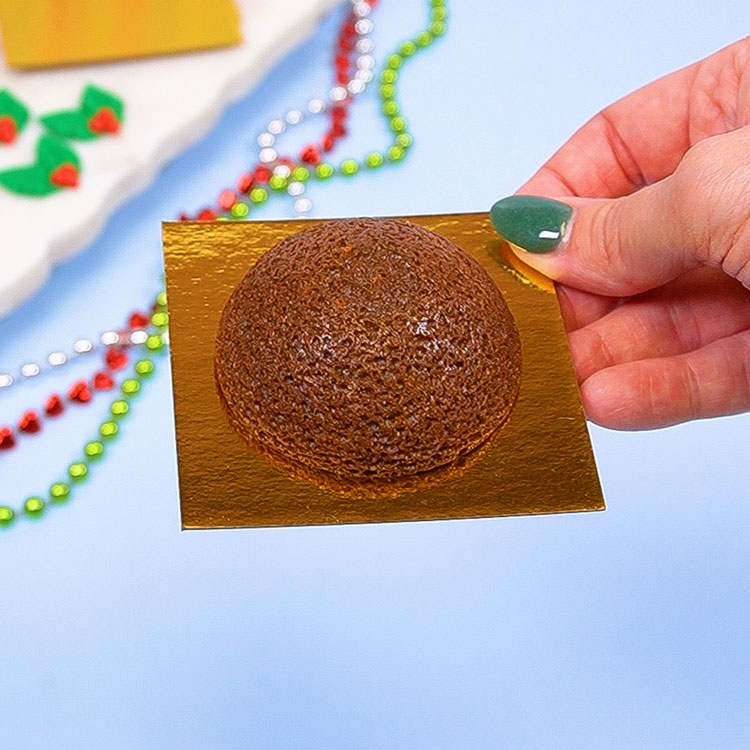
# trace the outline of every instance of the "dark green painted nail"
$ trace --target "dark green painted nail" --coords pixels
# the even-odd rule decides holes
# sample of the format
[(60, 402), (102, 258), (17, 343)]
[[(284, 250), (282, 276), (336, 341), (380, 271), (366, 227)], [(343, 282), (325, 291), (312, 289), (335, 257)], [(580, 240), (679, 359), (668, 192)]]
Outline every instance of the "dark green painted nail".
[(565, 203), (540, 197), (519, 195), (504, 198), (493, 205), (490, 212), (491, 220), (495, 229), (507, 241), (531, 253), (547, 253), (556, 249), (562, 241), (573, 212), (572, 208)]

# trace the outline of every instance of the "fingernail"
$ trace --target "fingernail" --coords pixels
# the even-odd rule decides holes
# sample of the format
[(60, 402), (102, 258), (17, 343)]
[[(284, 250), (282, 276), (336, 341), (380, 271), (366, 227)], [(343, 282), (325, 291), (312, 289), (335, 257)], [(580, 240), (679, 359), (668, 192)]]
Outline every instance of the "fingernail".
[(574, 209), (559, 201), (533, 196), (519, 195), (504, 198), (494, 204), (490, 211), (491, 221), (497, 232), (510, 243), (530, 253), (542, 254), (552, 252), (562, 243)]

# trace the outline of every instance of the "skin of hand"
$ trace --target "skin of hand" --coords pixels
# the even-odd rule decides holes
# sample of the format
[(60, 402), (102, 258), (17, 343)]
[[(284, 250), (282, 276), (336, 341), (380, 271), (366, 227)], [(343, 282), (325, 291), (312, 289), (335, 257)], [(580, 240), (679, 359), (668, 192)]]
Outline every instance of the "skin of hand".
[[(750, 409), (750, 41), (748, 37), (697, 63), (651, 83), (608, 107), (586, 124), (514, 196), (498, 202), (491, 211), (493, 223), (523, 261), (556, 281), (562, 313), (587, 416), (600, 425), (624, 430), (663, 427), (692, 419), (739, 413)], [(554, 197), (555, 202), (520, 196)]]

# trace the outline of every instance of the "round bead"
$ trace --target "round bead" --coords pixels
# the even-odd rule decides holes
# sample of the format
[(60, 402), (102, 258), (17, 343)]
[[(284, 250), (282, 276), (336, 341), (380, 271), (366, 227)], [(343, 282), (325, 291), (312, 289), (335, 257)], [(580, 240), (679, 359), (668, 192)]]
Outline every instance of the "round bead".
[(389, 160), (393, 162), (399, 161), (403, 159), (405, 154), (404, 149), (399, 146), (393, 146), (388, 149), (387, 155)]
[(280, 119), (275, 119), (268, 123), (267, 129), (269, 133), (273, 135), (277, 135), (283, 133), (286, 127), (286, 125), (284, 121)]
[(445, 7), (441, 6), (437, 6), (432, 9), (431, 13), (431, 17), (433, 21), (444, 21), (447, 17), (447, 11)]
[(299, 182), (304, 182), (308, 180), (310, 176), (310, 172), (307, 168), (302, 166), (298, 166), (293, 169), (291, 173), (291, 180)]
[(166, 291), (161, 291), (156, 298), (156, 303), (158, 306), (165, 307), (167, 304), (167, 296)]
[(371, 9), (368, 3), (363, 1), (359, 1), (361, 2), (356, 2), (353, 6), (353, 14), (359, 18), (364, 18), (370, 15)]
[(305, 192), (305, 187), (303, 183), (294, 181), (288, 184), (287, 189), (288, 194), (292, 196), (298, 196)]
[(400, 54), (405, 57), (409, 57), (415, 54), (417, 50), (417, 45), (413, 41), (409, 40), (402, 43), (399, 49)]
[(365, 163), (368, 168), (376, 168), (380, 166), (384, 163), (384, 159), (383, 155), (377, 152), (372, 152), (367, 155), (365, 159)]
[(129, 406), (127, 402), (123, 400), (117, 400), (112, 403), (110, 407), (110, 412), (114, 418), (119, 418), (124, 417), (129, 411)]
[(98, 441), (91, 441), (84, 446), (84, 453), (88, 460), (98, 460), (104, 455), (104, 445)]
[(392, 53), (386, 60), (386, 66), (391, 69), (397, 70), (402, 66), (404, 61), (402, 56), (396, 53)]
[(359, 78), (355, 78), (348, 83), (346, 87), (348, 92), (353, 95), (357, 95), (361, 93), (365, 90), (366, 86), (365, 82)]
[(262, 188), (253, 188), (250, 192), (249, 197), (252, 202), (258, 204), (262, 203), (266, 201), (268, 197), (268, 193), (266, 189)]
[(359, 56), (356, 60), (356, 67), (359, 69), (364, 69), (371, 70), (375, 65), (375, 61), (373, 56), (368, 54), (364, 54)]
[(433, 21), (430, 25), (429, 29), (430, 33), (434, 36), (442, 36), (445, 32), (446, 28), (444, 22), (440, 21)]
[(135, 366), (135, 370), (139, 377), (147, 377), (154, 373), (155, 367), (153, 361), (146, 359), (142, 359), (137, 362)]
[(152, 335), (147, 338), (145, 344), (147, 348), (152, 351), (158, 351), (163, 347), (164, 343), (160, 335)]
[(20, 374), (24, 377), (29, 378), (37, 376), (40, 372), (40, 366), (34, 363), (25, 363), (20, 369)]
[(239, 219), (243, 218), (247, 216), (249, 212), (249, 207), (247, 203), (241, 202), (237, 202), (232, 206), (231, 213), (233, 217)]
[(100, 339), (101, 344), (105, 346), (112, 346), (120, 343), (120, 335), (115, 331), (107, 331), (101, 334)]
[(392, 99), (395, 95), (396, 92), (394, 84), (383, 84), (380, 88), (380, 94), (383, 99)]
[(385, 84), (391, 83), (395, 83), (398, 78), (398, 72), (392, 69), (388, 68), (382, 71), (380, 77), (381, 82)]
[(287, 184), (287, 179), (275, 174), (270, 177), (268, 182), (269, 186), (272, 190), (281, 190), (285, 188)]
[(263, 163), (270, 163), (275, 161), (278, 156), (276, 151), (272, 148), (262, 148), (259, 153), (259, 161)]
[(268, 132), (264, 132), (257, 137), (257, 141), (258, 145), (262, 148), (272, 147), (275, 142), (275, 136)]
[(14, 381), (13, 377), (9, 374), (5, 373), (0, 373), (0, 388), (6, 388), (12, 385)]
[(88, 339), (83, 338), (75, 341), (73, 345), (74, 351), (78, 354), (87, 354), (93, 350), (93, 342)]
[(288, 178), (291, 174), (291, 168), (286, 164), (280, 164), (274, 168), (273, 173), (275, 175), (284, 178)]
[(153, 314), (151, 318), (151, 322), (155, 327), (159, 328), (163, 328), (167, 326), (169, 322), (168, 313), (160, 311)]
[(370, 83), (374, 77), (373, 71), (365, 69), (359, 69), (355, 74), (355, 80), (358, 80), (366, 84)]
[(310, 100), (307, 105), (308, 111), (312, 114), (319, 114), (325, 111), (326, 107), (325, 103), (322, 99), (316, 98)]
[(347, 89), (342, 86), (336, 86), (331, 89), (329, 93), (329, 97), (331, 101), (338, 102), (343, 101), (347, 96)]
[(399, 113), (400, 109), (399, 105), (397, 101), (392, 99), (388, 99), (383, 102), (382, 109), (383, 112), (386, 116), (393, 117)]
[(294, 208), (297, 213), (308, 213), (312, 208), (312, 202), (307, 198), (298, 198), (294, 203)]
[(355, 30), (358, 35), (366, 35), (371, 33), (374, 27), (372, 21), (366, 18), (363, 18), (358, 20), (355, 24)]
[(433, 40), (432, 35), (427, 31), (420, 31), (416, 36), (414, 41), (418, 47), (427, 47)]
[(35, 516), (40, 514), (44, 509), (45, 505), (43, 499), (37, 496), (33, 496), (26, 499), (24, 503), (24, 510), (28, 515)]
[(295, 109), (288, 111), (285, 117), (286, 121), (289, 125), (294, 125), (298, 124), (303, 120), (304, 116), (302, 112), (298, 109)]
[(49, 354), (47, 358), (48, 363), (53, 367), (62, 365), (66, 363), (68, 359), (67, 355), (63, 352), (57, 351)]
[(395, 140), (395, 144), (400, 147), (404, 149), (408, 148), (412, 145), (413, 141), (412, 137), (407, 133), (401, 133), (396, 136)]
[(145, 343), (148, 337), (148, 333), (144, 330), (138, 330), (130, 333), (129, 338), (131, 344), (136, 345), (141, 345)]
[(356, 42), (355, 48), (358, 53), (365, 54), (371, 53), (374, 49), (374, 43), (371, 39), (367, 38), (361, 38)]
[(139, 393), (141, 386), (140, 382), (136, 379), (126, 379), (122, 384), (121, 389), (123, 394), (127, 397), (131, 397), (136, 395)]
[(356, 161), (352, 159), (348, 159), (341, 163), (340, 168), (339, 167), (341, 173), (346, 176), (351, 176), (357, 173), (359, 169), (359, 165)]
[(108, 421), (101, 424), (99, 428), (99, 432), (102, 438), (106, 440), (110, 440), (117, 436), (119, 429), (117, 423), (110, 421)]
[(14, 511), (10, 507), (6, 506), (0, 506), (0, 526), (6, 526), (13, 522), (15, 515)]
[(318, 178), (323, 179), (327, 179), (331, 177), (334, 173), (333, 167), (329, 164), (324, 162), (316, 166), (316, 174)]
[(50, 498), (54, 501), (61, 502), (67, 499), (70, 494), (70, 487), (67, 483), (59, 482), (52, 485), (49, 492)]
[(83, 462), (75, 462), (69, 466), (68, 473), (72, 480), (77, 481), (81, 481), (87, 477), (88, 473), (88, 466)]
[(400, 133), (405, 131), (407, 127), (406, 121), (403, 117), (399, 116), (394, 116), (390, 121), (390, 126), (392, 131), (396, 133)]

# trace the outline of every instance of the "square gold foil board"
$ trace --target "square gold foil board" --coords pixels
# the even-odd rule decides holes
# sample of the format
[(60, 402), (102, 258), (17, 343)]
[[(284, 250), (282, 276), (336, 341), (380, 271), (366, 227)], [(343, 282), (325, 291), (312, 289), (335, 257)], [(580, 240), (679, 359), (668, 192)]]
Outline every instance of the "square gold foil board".
[(331, 524), (487, 517), (605, 509), (604, 501), (553, 285), (518, 263), (493, 231), (487, 214), (403, 217), (447, 237), (482, 264), (504, 295), (520, 330), (523, 358), (520, 395), (509, 420), (476, 461), (444, 481), (392, 497), (351, 497), (305, 481), (270, 463), (261, 453), (250, 448), (229, 424), (219, 398), (214, 376), (214, 341), (221, 313), (231, 292), (258, 258), (282, 238), (319, 222), (309, 220), (232, 223), (166, 223), (163, 228), (170, 319), (170, 333), (182, 521), (183, 529)]

